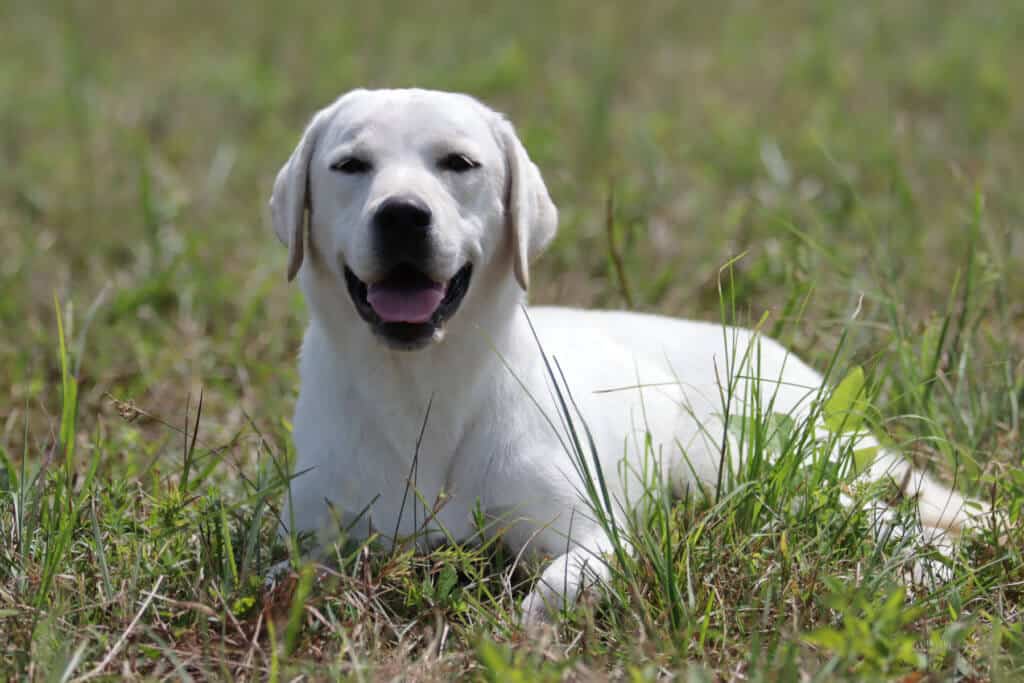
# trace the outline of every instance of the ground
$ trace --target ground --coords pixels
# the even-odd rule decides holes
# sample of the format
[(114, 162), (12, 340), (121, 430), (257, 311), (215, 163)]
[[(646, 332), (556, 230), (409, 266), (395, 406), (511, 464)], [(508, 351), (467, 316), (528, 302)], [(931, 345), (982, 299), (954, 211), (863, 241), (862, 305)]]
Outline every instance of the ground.
[[(459, 676), (493, 680), (690, 679), (1017, 679), (1024, 671), (1021, 534), (1024, 372), (1024, 79), (1024, 4), (998, 1), (802, 2), (402, 2), (101, 3), (12, 0), (0, 12), (0, 326), (0, 669), (4, 678), (149, 677), (208, 679), (443, 679)], [(771, 466), (707, 500), (663, 501), (649, 510), (635, 559), (619, 558), (611, 594), (582, 604), (555, 630), (529, 635), (517, 627), (516, 607), (532, 577), (499, 545), (446, 547), (428, 555), (344, 547), (326, 570), (302, 568), (269, 593), (260, 583), (268, 565), (289, 556), (273, 532), (290, 451), (289, 420), (296, 392), (295, 358), (305, 319), (301, 296), (284, 281), (286, 255), (270, 231), (265, 208), (272, 180), (313, 111), (349, 87), (414, 85), (472, 92), (511, 117), (545, 176), (562, 215), (559, 237), (533, 273), (533, 301), (635, 309), (760, 325), (835, 379), (866, 372), (872, 426), (925, 467), (1009, 514), (967, 538), (950, 562), (952, 581), (904, 588), (905, 546), (868, 540), (864, 516), (835, 505), (844, 477)], [(796, 427), (775, 418), (748, 430), (752, 451), (797, 461), (815, 449), (780, 437)]]

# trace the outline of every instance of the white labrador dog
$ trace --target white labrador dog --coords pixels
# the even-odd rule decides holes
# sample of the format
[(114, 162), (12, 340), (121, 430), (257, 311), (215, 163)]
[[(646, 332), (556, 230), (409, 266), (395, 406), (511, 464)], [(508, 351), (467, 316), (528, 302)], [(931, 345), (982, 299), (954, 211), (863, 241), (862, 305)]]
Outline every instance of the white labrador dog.
[[(567, 447), (566, 426), (543, 354), (557, 365), (579, 408), (569, 411), (589, 427), (616, 517), (621, 517), (647, 484), (641, 472), (657, 472), (663, 485), (678, 493), (693, 485), (715, 488), (723, 451), (723, 417), (722, 389), (731, 357), (756, 343), (761, 382), (733, 386), (732, 414), (751, 407), (751, 387), (773, 411), (808, 416), (823, 378), (774, 342), (747, 331), (651, 315), (537, 307), (525, 310), (530, 264), (556, 234), (557, 213), (540, 174), (507, 119), (466, 95), (411, 89), (349, 92), (316, 114), (276, 179), (270, 204), (274, 229), (289, 251), (288, 279), (298, 278), (312, 314), (300, 357), (301, 388), (294, 421), (297, 460), (286, 523), (317, 534), (322, 545), (341, 529), (357, 538), (376, 533), (384, 546), (410, 536), (425, 544), (473, 536), (479, 512), (502, 522), (505, 541), (515, 549), (553, 558), (523, 606), (525, 621), (541, 619), (575, 598), (587, 579), (608, 577), (609, 537), (580, 496), (586, 484)], [(870, 468), (869, 477), (890, 476), (917, 495), (923, 532), (955, 533), (970, 520), (963, 498), (883, 452)]]

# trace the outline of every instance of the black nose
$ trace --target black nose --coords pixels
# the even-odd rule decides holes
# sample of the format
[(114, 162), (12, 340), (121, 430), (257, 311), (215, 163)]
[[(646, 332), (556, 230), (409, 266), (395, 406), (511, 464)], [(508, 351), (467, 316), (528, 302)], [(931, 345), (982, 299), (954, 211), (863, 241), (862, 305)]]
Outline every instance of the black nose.
[(378, 232), (386, 233), (391, 232), (423, 236), (431, 226), (432, 216), (430, 209), (420, 200), (413, 197), (401, 196), (388, 198), (378, 208), (374, 217), (374, 223)]
[(420, 199), (408, 196), (397, 196), (385, 200), (377, 209), (373, 218), (374, 236), (377, 249), (382, 261), (395, 264), (406, 262), (418, 263), (429, 258), (430, 252), (430, 243), (429, 236), (432, 219), (431, 211)]

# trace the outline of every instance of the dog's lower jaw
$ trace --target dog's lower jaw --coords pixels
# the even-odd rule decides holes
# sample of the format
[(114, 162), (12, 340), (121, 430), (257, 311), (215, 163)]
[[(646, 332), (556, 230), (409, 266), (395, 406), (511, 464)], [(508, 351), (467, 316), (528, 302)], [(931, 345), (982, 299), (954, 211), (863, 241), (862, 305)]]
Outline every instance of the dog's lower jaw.
[[(377, 325), (371, 327), (374, 336), (390, 349), (397, 351), (418, 351), (442, 342), (446, 333), (444, 325), (392, 323), (393, 324)], [(398, 327), (410, 328), (403, 332)]]

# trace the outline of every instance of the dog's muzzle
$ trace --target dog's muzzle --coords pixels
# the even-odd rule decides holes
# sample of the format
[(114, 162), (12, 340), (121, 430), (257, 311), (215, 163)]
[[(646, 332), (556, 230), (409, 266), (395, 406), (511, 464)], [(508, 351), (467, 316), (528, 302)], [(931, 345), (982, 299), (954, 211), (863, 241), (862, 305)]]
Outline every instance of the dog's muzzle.
[(387, 199), (377, 208), (372, 219), (372, 236), (379, 271), (386, 274), (367, 283), (361, 280), (346, 266), (345, 273), (348, 290), (359, 314), (383, 340), (395, 348), (406, 350), (419, 349), (442, 338), (444, 324), (457, 310), (467, 292), (473, 269), (468, 263), (448, 280), (438, 280), (430, 275), (434, 270), (431, 266), (435, 253), (433, 243), (433, 214), (425, 203), (414, 196), (398, 195)]

